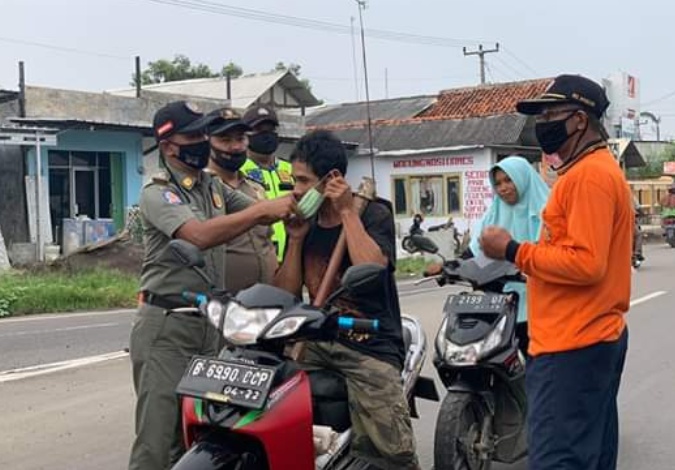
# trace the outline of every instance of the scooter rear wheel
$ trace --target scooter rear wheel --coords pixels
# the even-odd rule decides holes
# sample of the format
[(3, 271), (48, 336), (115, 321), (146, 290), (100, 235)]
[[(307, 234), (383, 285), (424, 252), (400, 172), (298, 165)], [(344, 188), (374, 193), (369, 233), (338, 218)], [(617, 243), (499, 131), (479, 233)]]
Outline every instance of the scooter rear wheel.
[(448, 393), (445, 397), (440, 408), (437, 420), (434, 443), (434, 470), (489, 470), (491, 466), (491, 459), (482, 459), (476, 450), (476, 445), (481, 441), (481, 428), (486, 411), (479, 398), (468, 393)]

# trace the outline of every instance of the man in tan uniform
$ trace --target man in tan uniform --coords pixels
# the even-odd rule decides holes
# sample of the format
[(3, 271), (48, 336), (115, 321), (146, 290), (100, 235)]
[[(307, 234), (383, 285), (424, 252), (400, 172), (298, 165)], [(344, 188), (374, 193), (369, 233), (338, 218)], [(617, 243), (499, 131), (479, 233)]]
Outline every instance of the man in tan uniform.
[[(240, 169), (246, 161), (247, 156), (248, 138), (246, 134), (251, 128), (243, 122), (238, 114), (230, 108), (225, 108), (215, 112), (217, 119), (210, 127), (211, 158), (208, 169), (224, 182), (224, 200), (242, 200), (241, 194), (248, 196), (249, 200), (247, 205), (266, 200), (265, 191), (262, 185), (246, 176)], [(225, 278), (225, 286), (229, 292), (234, 293), (260, 282), (270, 284), (278, 265), (274, 246), (271, 239), (272, 231), (270, 227), (265, 225), (258, 225), (232, 240), (226, 245)]]
[(141, 219), (143, 224), (145, 253), (140, 282), (139, 307), (131, 333), (130, 348), (134, 386), (137, 395), (135, 437), (129, 463), (129, 470), (167, 470), (183, 453), (178, 402), (175, 389), (193, 354), (216, 355), (219, 335), (204, 317), (176, 312), (172, 309), (187, 306), (181, 295), (183, 291), (206, 292), (212, 287), (193, 270), (185, 267), (165, 249), (172, 238), (186, 240), (203, 250), (206, 265), (204, 269), (219, 290), (224, 287), (224, 244), (254, 226), (287, 218), (296, 210), (293, 198), (282, 198), (253, 205), (236, 213), (225, 215), (226, 207), (220, 180), (203, 171), (208, 162), (211, 150), (205, 132), (212, 117), (206, 117), (184, 101), (169, 103), (155, 114), (153, 126), (164, 168), (143, 187), (140, 202)]

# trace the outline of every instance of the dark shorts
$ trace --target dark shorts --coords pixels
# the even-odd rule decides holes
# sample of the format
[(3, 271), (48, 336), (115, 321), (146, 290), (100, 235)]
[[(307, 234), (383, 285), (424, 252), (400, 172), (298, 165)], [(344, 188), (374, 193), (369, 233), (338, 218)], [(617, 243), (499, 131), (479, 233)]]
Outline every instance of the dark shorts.
[(617, 397), (627, 349), (628, 333), (626, 328), (618, 341), (597, 344), (582, 349), (538, 356), (528, 359), (526, 377), (528, 404), (528, 440), (529, 470), (615, 470), (617, 461), (619, 428), (618, 421)]

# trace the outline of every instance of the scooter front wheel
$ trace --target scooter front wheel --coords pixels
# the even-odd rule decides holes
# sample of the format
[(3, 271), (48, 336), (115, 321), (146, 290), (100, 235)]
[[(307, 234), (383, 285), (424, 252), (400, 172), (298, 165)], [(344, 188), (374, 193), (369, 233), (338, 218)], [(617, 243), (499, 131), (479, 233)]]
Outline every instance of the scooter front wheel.
[(484, 419), (487, 411), (479, 398), (469, 393), (448, 393), (442, 402), (437, 419), (434, 442), (434, 470), (489, 470), (491, 466), (491, 458), (480, 455), (478, 449), (481, 442), (481, 437)]

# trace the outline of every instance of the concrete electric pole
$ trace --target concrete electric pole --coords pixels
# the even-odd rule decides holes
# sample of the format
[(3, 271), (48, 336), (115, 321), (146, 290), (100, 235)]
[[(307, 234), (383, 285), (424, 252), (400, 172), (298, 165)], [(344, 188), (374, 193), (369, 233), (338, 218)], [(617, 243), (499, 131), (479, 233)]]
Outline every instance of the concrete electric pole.
[(497, 42), (494, 49), (484, 49), (482, 44), (474, 51), (467, 51), (466, 47), (463, 48), (463, 52), (465, 56), (479, 55), (481, 84), (485, 84), (486, 81), (485, 76), (485, 54), (499, 52), (499, 45)]

